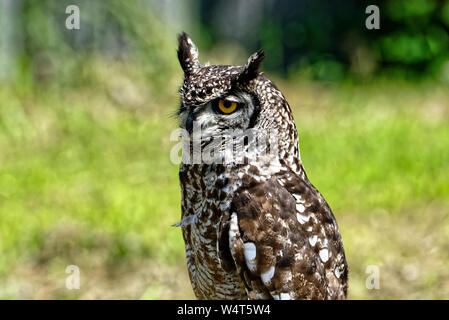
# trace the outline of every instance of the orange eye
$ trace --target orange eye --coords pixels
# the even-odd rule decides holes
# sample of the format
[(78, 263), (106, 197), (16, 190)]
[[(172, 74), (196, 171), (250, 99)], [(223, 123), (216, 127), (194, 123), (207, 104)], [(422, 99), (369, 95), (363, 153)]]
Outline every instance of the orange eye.
[(237, 102), (226, 101), (221, 99), (220, 99), (218, 103), (219, 110), (223, 113), (225, 114), (229, 114), (234, 112), (236, 110), (237, 106)]

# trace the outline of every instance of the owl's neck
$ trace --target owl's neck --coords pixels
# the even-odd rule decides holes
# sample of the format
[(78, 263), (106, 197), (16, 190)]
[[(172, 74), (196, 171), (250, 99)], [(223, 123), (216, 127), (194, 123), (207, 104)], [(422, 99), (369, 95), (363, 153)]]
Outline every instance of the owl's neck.
[(268, 130), (264, 128), (253, 128), (250, 132), (246, 131), (241, 135), (237, 135), (218, 142), (205, 140), (195, 146), (193, 141), (183, 149), (183, 163), (190, 165), (199, 165), (202, 167), (213, 166), (222, 166), (231, 171), (246, 166), (265, 167), (267, 173), (276, 173), (277, 168), (281, 166), (298, 174), (303, 170), (299, 152), (299, 145), (293, 141), (297, 141), (297, 136), (296, 129), (292, 130), (293, 137), (284, 137), (282, 132), (272, 129)]

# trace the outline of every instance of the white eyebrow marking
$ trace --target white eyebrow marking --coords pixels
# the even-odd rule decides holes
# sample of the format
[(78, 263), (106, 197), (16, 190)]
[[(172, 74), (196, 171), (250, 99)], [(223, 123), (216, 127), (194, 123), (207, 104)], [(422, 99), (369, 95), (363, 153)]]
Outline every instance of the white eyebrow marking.
[(231, 95), (221, 98), (226, 101), (240, 103), (242, 102), (238, 97)]

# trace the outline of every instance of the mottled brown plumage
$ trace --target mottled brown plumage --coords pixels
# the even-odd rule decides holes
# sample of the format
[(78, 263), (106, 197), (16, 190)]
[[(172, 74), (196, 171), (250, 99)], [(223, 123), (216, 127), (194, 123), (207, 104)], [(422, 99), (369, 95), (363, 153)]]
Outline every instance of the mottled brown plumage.
[[(180, 177), (182, 196), (182, 219), (177, 225), (182, 227), (186, 250), (187, 265), (194, 292), (199, 299), (346, 299), (348, 270), (341, 238), (334, 215), (324, 199), (308, 180), (301, 162), (297, 132), (289, 105), (275, 85), (258, 70), (264, 54), (260, 51), (251, 56), (245, 66), (201, 66), (198, 59), (198, 51), (188, 36), (183, 33), (179, 39), (178, 57), (185, 74), (184, 84), (181, 88), (180, 127), (187, 130), (190, 139), (184, 152), (192, 156), (181, 164)], [(214, 161), (193, 161), (195, 153), (195, 139), (199, 139), (199, 153), (203, 154), (215, 141), (216, 137), (235, 138), (228, 130), (251, 130), (254, 136), (236, 134), (243, 146), (238, 151), (239, 162), (234, 158), (228, 162), (226, 156), (229, 151), (224, 143), (220, 142), (212, 153)], [(230, 113), (217, 109), (217, 105), (234, 106), (238, 106)], [(256, 140), (266, 136), (271, 138), (263, 140), (266, 144), (256, 144)], [(201, 133), (196, 137), (195, 128), (201, 128)]]

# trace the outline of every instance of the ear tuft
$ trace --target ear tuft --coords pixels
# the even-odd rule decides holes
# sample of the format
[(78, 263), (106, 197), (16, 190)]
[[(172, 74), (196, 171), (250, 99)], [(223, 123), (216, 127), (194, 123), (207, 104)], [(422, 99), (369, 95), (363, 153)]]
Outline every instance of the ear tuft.
[(184, 32), (178, 36), (178, 49), (177, 53), (179, 62), (185, 74), (187, 75), (191, 73), (196, 69), (200, 67), (198, 56), (198, 49), (188, 35)]
[(259, 50), (250, 56), (247, 63), (244, 67), (243, 71), (239, 77), (239, 82), (246, 82), (251, 80), (258, 76), (259, 72), (259, 68), (261, 64), (265, 57), (265, 54), (263, 50)]

